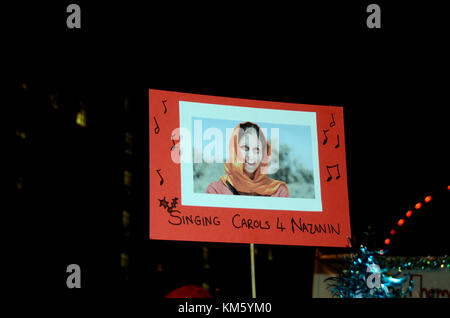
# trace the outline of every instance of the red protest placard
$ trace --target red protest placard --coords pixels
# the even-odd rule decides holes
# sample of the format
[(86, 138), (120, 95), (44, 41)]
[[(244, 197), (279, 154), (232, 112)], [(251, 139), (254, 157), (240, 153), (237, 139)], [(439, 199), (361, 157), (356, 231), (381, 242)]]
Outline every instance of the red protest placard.
[(343, 111), (341, 107), (306, 105), (210, 96), (155, 90), (150, 89), (149, 94), (150, 172), (150, 239), (247, 243), (347, 247), (351, 236), (349, 216)]

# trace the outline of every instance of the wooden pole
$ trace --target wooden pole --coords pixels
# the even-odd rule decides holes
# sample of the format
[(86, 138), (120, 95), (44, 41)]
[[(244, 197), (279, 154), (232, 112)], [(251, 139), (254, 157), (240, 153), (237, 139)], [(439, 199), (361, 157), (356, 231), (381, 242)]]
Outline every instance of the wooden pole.
[(250, 243), (250, 252), (251, 278), (252, 296), (253, 299), (257, 298), (256, 297), (256, 289), (255, 272), (255, 261), (254, 254), (255, 256), (254, 249), (254, 243)]

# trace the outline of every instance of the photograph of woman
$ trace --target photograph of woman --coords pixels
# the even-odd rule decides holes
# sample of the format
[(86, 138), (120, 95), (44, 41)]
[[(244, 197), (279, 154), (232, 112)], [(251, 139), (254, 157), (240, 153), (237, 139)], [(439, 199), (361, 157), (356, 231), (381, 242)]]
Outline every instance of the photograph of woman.
[(224, 165), (225, 174), (217, 181), (210, 183), (205, 193), (214, 194), (242, 195), (255, 196), (289, 197), (289, 190), (287, 184), (282, 181), (269, 178), (267, 174), (267, 170), (269, 166), (272, 150), (269, 142), (263, 132), (257, 124), (247, 121), (237, 125), (234, 129), (229, 142), (229, 159)]

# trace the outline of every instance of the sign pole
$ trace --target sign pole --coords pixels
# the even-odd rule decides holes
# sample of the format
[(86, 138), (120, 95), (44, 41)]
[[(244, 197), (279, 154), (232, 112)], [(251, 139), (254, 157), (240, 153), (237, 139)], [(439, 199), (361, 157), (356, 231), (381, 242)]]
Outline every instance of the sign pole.
[(255, 271), (255, 261), (254, 254), (255, 256), (254, 249), (254, 243), (250, 243), (250, 257), (251, 275), (251, 280), (252, 294), (252, 298), (255, 299), (256, 297), (256, 290)]

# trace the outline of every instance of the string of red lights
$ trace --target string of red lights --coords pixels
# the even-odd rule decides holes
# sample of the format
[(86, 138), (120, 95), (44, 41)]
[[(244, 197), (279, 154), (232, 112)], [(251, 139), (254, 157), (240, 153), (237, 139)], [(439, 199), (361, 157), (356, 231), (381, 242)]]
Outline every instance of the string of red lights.
[[(384, 240), (384, 244), (387, 246), (391, 244), (391, 239), (396, 233), (395, 227), (393, 230), (392, 228), (389, 234), (391, 235)], [(421, 209), (423, 205), (422, 202), (418, 202), (414, 205), (414, 209), (418, 211), (419, 210)], [(405, 220), (406, 219), (402, 218), (398, 220), (397, 225), (399, 227), (403, 226), (405, 224)], [(424, 198), (424, 203), (430, 203), (432, 199), (431, 195), (429, 195)], [(411, 209), (405, 213), (406, 218), (410, 218), (413, 214), (413, 210)], [(448, 185), (446, 189), (450, 191), (450, 185)]]

